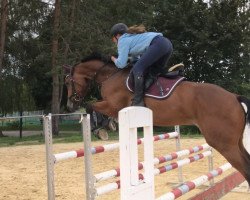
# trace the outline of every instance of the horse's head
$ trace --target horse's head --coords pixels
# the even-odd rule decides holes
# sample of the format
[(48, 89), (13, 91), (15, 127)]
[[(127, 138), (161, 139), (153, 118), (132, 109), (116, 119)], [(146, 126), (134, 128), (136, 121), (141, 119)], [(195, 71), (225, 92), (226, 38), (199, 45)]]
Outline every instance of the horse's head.
[(80, 68), (81, 63), (77, 64), (70, 69), (70, 73), (65, 77), (65, 84), (67, 87), (68, 95), (67, 108), (72, 112), (79, 108), (80, 105), (83, 99), (85, 91), (87, 90), (86, 88), (88, 84), (87, 85), (87, 80), (85, 80), (84, 76), (80, 74), (80, 72), (78, 68)]
[(105, 69), (103, 69), (111, 63), (107, 61), (102, 59), (95, 54), (90, 56), (86, 58), (80, 63), (75, 65), (71, 68), (70, 73), (66, 76), (65, 81), (66, 87), (67, 85), (68, 95), (67, 108), (72, 112), (79, 108), (87, 93), (89, 88), (92, 81), (99, 83), (102, 82), (98, 79), (104, 74)]

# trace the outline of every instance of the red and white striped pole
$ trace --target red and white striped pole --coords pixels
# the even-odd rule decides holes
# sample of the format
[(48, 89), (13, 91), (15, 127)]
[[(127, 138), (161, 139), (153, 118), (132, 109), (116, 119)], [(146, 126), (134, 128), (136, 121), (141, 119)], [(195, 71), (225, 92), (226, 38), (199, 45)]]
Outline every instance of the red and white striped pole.
[[(54, 154), (54, 157), (55, 163), (65, 160), (73, 158), (83, 157), (84, 155), (84, 149), (78, 149), (80, 150), (76, 150), (62, 153)], [(110, 144), (99, 146), (93, 147), (91, 148), (91, 152), (92, 154), (96, 154), (104, 152), (112, 151), (116, 149), (119, 149), (119, 143), (112, 143), (114, 144)], [(178, 136), (179, 133), (175, 132), (170, 132), (172, 133), (164, 133), (159, 135), (153, 136), (153, 141), (158, 141), (167, 139), (179, 137)], [(139, 145), (144, 143), (144, 138), (141, 138), (137, 140), (137, 144)]]
[[(188, 155), (204, 150), (211, 148), (208, 144), (202, 144), (204, 145), (199, 145), (194, 147), (169, 154), (167, 154), (167, 155), (154, 158), (154, 165), (156, 165), (164, 163), (181, 157)], [(104, 172), (94, 175), (95, 181), (96, 183), (102, 181), (107, 180), (111, 178), (118, 177), (120, 176), (120, 168), (116, 168), (118, 169), (115, 169)], [(144, 164), (145, 163), (141, 162), (139, 163), (138, 164), (138, 170), (140, 170), (144, 168)]]
[[(153, 171), (154, 176), (159, 175), (166, 172), (183, 166), (199, 160), (211, 155), (212, 154), (211, 151), (205, 151), (205, 152), (177, 161), (169, 164), (168, 165), (157, 168), (156, 167)], [(100, 196), (107, 193), (117, 189), (120, 189), (120, 180), (103, 186), (96, 188), (96, 192), (97, 196)], [(138, 174), (139, 179), (142, 180), (144, 179), (144, 174)]]
[(156, 199), (157, 200), (172, 200), (176, 199), (181, 196), (194, 189), (208, 181), (213, 178), (221, 174), (232, 167), (231, 164), (227, 163), (218, 168), (209, 172), (208, 174), (200, 176), (192, 181), (189, 181), (185, 183), (181, 186), (163, 195)]

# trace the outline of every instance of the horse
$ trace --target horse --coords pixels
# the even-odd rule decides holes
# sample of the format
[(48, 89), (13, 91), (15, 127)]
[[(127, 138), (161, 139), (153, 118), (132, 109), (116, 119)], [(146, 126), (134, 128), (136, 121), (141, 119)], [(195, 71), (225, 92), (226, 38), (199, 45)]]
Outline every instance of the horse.
[[(147, 107), (153, 111), (153, 124), (156, 126), (192, 125), (197, 126), (208, 144), (215, 149), (227, 159), (230, 164), (242, 174), (250, 186), (250, 105), (250, 100), (245, 97), (234, 94), (216, 85), (207, 83), (198, 83), (185, 80), (180, 83), (169, 97), (164, 99), (156, 99), (144, 96), (144, 101)], [(87, 105), (87, 109), (90, 113), (92, 110), (111, 117), (117, 118), (119, 111), (123, 108), (131, 105), (131, 100), (134, 94), (128, 90), (125, 83), (130, 70), (129, 68), (119, 69), (110, 61), (101, 56), (93, 55), (88, 57), (72, 67), (70, 74), (66, 76), (65, 81), (67, 88), (68, 96), (67, 107), (72, 111), (78, 108), (81, 102), (84, 102), (84, 98), (87, 94), (92, 81), (99, 85), (101, 95), (102, 99)]]

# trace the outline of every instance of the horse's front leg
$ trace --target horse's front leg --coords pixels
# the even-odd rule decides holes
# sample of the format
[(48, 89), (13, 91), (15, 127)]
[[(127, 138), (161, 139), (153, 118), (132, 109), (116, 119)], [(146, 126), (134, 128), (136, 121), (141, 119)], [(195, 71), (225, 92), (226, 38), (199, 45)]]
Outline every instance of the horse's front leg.
[(102, 114), (116, 118), (117, 118), (117, 114), (119, 110), (114, 109), (116, 108), (111, 107), (111, 106), (108, 101), (102, 100), (104, 101), (98, 101), (94, 103), (88, 103), (86, 106), (86, 112), (88, 113), (92, 113), (94, 111), (98, 112)]

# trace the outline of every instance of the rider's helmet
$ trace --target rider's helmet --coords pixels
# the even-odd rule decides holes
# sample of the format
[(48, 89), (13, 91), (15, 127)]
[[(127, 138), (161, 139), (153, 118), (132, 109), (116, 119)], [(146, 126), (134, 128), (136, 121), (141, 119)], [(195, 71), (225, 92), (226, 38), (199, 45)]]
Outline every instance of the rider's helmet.
[(111, 34), (111, 36), (116, 36), (117, 34), (121, 34), (121, 35), (127, 32), (128, 28), (126, 24), (122, 23), (117, 23), (119, 24), (116, 24), (112, 27), (110, 32)]

